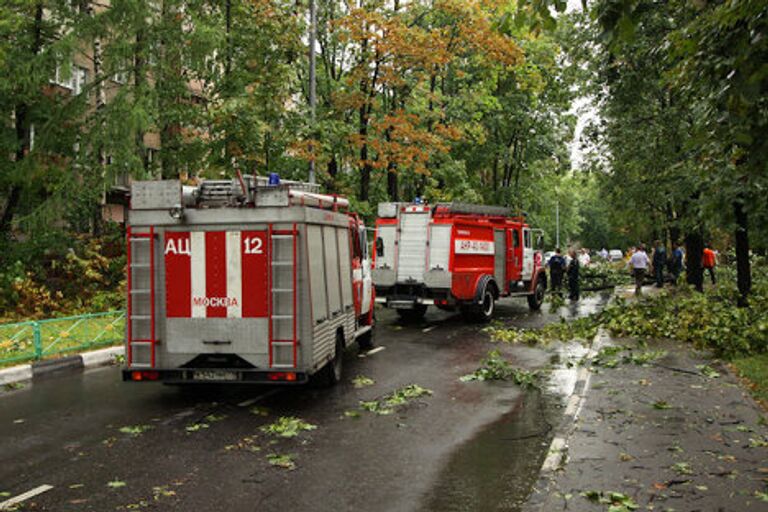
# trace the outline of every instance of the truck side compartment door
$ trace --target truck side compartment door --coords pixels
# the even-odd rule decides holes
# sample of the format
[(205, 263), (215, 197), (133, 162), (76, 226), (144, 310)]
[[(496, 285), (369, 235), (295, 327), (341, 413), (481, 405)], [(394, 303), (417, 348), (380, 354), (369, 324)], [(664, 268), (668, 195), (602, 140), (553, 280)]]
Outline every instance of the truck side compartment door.
[(527, 228), (523, 228), (523, 248), (522, 267), (521, 278), (525, 281), (531, 280), (533, 275), (534, 259), (534, 252), (532, 240), (532, 233), (530, 229), (526, 227)]
[(506, 248), (507, 246), (505, 233), (503, 229), (495, 229), (494, 232), (494, 275), (495, 279), (500, 288), (501, 288), (500, 293), (507, 293), (508, 287), (506, 280), (506, 265), (507, 253)]
[(507, 230), (507, 250), (508, 254), (507, 267), (507, 278), (508, 282), (516, 282), (521, 279), (522, 261), (523, 253), (521, 235), (521, 231), (519, 227), (514, 227)]
[(359, 239), (361, 248), (362, 266), (361, 264), (362, 276), (362, 291), (361, 310), (360, 314), (367, 314), (370, 310), (372, 306), (372, 291), (371, 258), (369, 251), (367, 237), (367, 232), (365, 226), (362, 224), (359, 228)]

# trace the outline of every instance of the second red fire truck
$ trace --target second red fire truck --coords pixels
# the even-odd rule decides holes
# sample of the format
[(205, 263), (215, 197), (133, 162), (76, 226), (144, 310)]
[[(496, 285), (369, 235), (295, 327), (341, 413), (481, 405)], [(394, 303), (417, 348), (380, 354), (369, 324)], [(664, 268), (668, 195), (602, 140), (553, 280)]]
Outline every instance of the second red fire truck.
[(470, 320), (487, 321), (492, 317), (497, 298), (513, 296), (527, 297), (530, 309), (539, 309), (543, 301), (548, 279), (542, 267), (542, 254), (537, 248), (543, 232), (530, 228), (524, 217), (512, 216), (508, 208), (454, 203), (430, 205), (401, 203), (381, 203), (379, 207), (375, 238), (374, 268), (372, 273), (377, 302), (394, 309), (405, 319), (417, 319), (424, 315), (429, 304), (444, 309), (458, 309)]

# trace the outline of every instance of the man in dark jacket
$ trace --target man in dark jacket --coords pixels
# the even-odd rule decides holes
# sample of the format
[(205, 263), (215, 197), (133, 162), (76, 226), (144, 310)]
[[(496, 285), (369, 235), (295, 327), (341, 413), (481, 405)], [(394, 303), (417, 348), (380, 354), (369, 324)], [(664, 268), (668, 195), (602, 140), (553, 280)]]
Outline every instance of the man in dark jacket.
[(657, 240), (654, 244), (654, 250), (652, 258), (653, 269), (657, 288), (662, 288), (664, 283), (664, 267), (666, 266), (667, 262), (666, 250), (663, 244)]
[(567, 269), (569, 292), (569, 298), (573, 301), (578, 301), (580, 296), (579, 269), (580, 266), (575, 249), (570, 249), (569, 254), (571, 259)]
[(565, 259), (561, 254), (561, 249), (556, 247), (555, 253), (549, 260), (547, 264), (550, 269), (550, 277), (553, 291), (559, 295), (561, 295), (562, 282), (566, 267), (566, 263)]

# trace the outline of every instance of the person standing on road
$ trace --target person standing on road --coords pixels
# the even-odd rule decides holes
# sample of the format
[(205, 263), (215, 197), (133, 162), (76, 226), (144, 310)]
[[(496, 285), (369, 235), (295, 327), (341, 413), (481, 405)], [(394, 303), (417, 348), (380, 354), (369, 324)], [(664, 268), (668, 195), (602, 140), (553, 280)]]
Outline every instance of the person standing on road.
[(710, 244), (705, 244), (702, 256), (702, 266), (704, 270), (708, 270), (710, 275), (712, 284), (714, 285), (716, 284), (715, 271), (715, 267), (717, 263), (717, 258), (715, 253), (712, 249)]
[(664, 283), (664, 270), (667, 260), (666, 250), (663, 244), (658, 239), (654, 244), (654, 249), (652, 259), (655, 280), (657, 288), (662, 288)]
[(684, 254), (682, 248), (679, 243), (676, 243), (672, 246), (674, 247), (671, 259), (671, 271), (673, 279), (673, 284), (677, 285), (679, 277), (684, 267)]
[(550, 276), (552, 284), (552, 289), (554, 293), (561, 295), (562, 282), (566, 267), (566, 260), (561, 254), (561, 249), (556, 247), (555, 252), (547, 264), (550, 269)]
[(591, 261), (591, 260), (588, 249), (584, 248), (582, 248), (579, 253), (578, 257), (580, 266), (586, 267), (590, 265)]
[(642, 295), (642, 287), (649, 264), (649, 259), (645, 251), (644, 244), (639, 244), (629, 260), (628, 264), (631, 269), (636, 285), (635, 292), (636, 295)]
[(578, 257), (575, 250), (571, 248), (569, 255), (571, 259), (568, 265), (567, 272), (568, 276), (569, 296), (570, 300), (574, 301), (578, 301), (580, 297), (579, 269), (580, 265)]
[(607, 261), (609, 257), (609, 253), (605, 247), (603, 247), (599, 253), (599, 254), (602, 259), (602, 260)]

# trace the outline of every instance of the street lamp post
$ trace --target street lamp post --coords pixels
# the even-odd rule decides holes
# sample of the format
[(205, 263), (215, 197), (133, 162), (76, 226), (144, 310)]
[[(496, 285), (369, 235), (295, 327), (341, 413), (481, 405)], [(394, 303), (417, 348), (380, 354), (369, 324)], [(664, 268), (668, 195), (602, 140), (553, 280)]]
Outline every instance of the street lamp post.
[[(310, 110), (311, 132), (314, 140), (315, 134), (316, 100), (316, 57), (315, 52), (316, 30), (316, 0), (310, 0), (309, 6), (310, 12), (309, 56), (309, 98)], [(315, 151), (314, 144), (310, 162), (309, 171), (309, 183), (315, 183)]]

